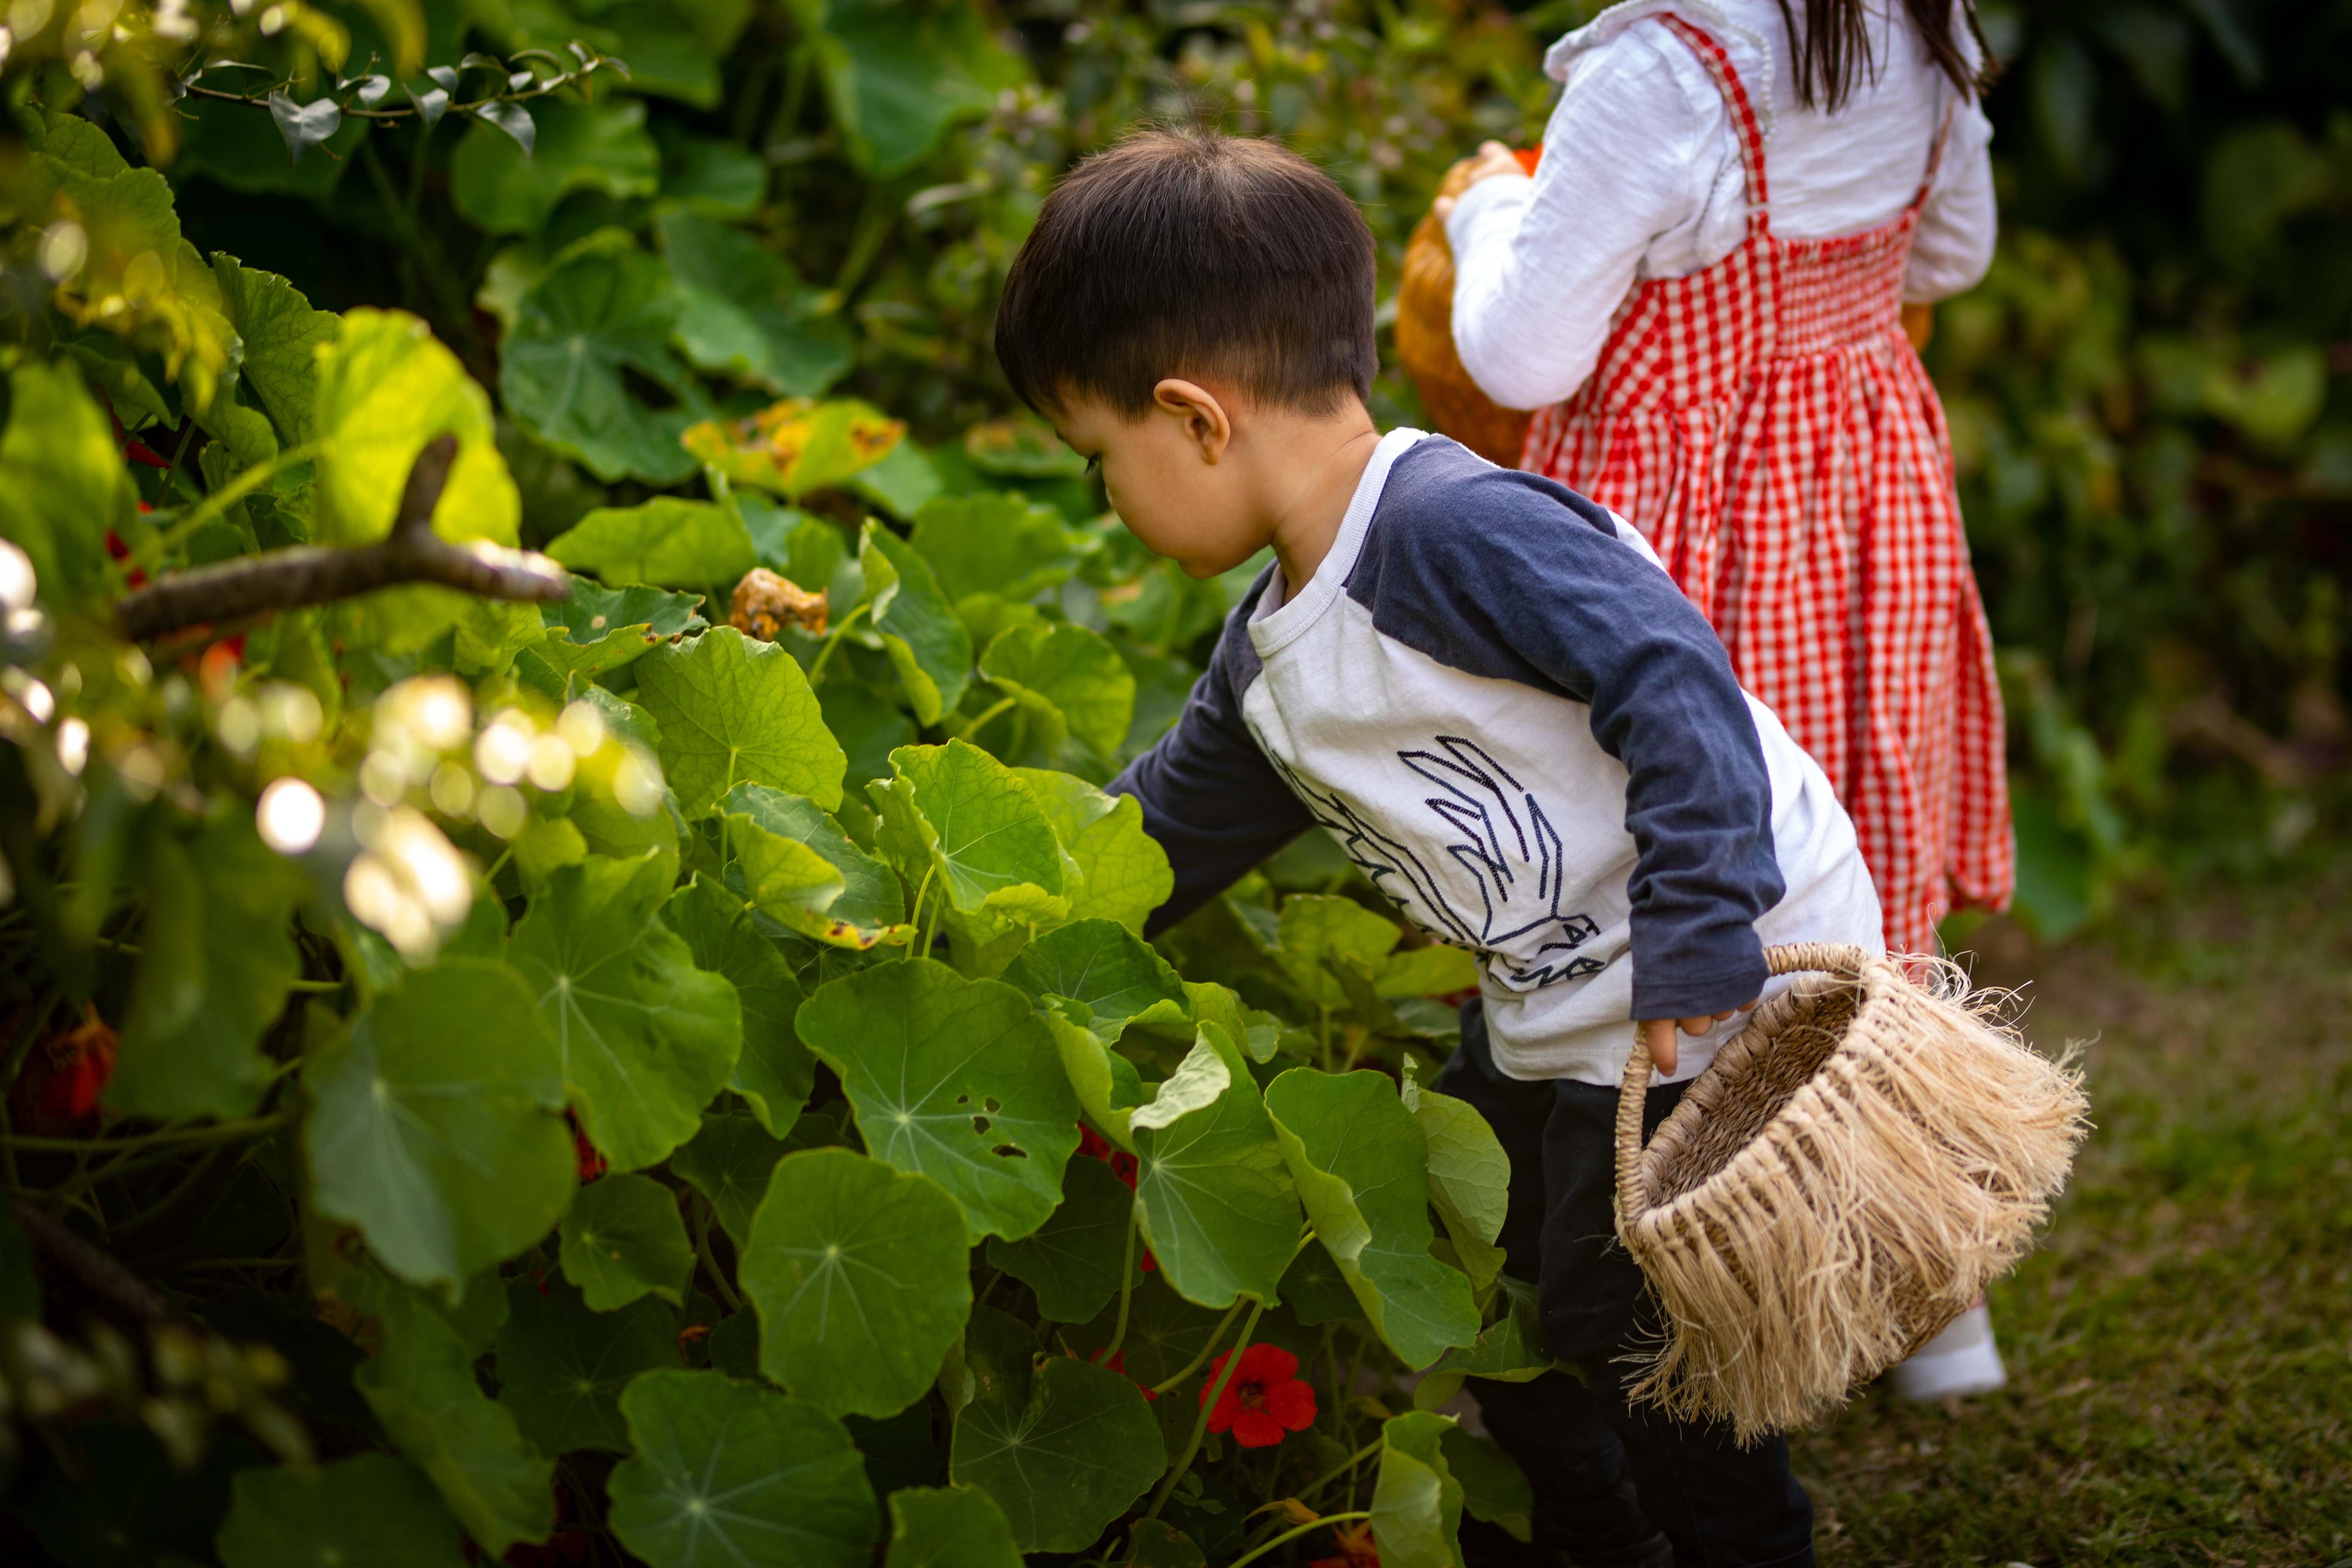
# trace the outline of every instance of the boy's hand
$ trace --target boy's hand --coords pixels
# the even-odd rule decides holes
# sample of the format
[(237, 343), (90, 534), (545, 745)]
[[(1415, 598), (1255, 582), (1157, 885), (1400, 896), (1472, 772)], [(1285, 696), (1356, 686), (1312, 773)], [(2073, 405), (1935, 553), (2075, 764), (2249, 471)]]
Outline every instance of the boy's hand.
[(1500, 142), (1491, 140), (1481, 144), (1475, 157), (1458, 161), (1440, 186), (1446, 194), (1440, 195), (1433, 205), (1439, 223), (1448, 221), (1459, 193), (1486, 179), (1505, 174), (1524, 174), (1526, 171), (1509, 148)]
[(1656, 1069), (1662, 1075), (1670, 1075), (1675, 1070), (1678, 1060), (1677, 1026), (1682, 1033), (1696, 1036), (1705, 1034), (1717, 1024), (1733, 1016), (1734, 1011), (1744, 1013), (1752, 1011), (1761, 1002), (1759, 997), (1734, 1010), (1727, 1009), (1713, 1015), (1643, 1021), (1639, 1026)]

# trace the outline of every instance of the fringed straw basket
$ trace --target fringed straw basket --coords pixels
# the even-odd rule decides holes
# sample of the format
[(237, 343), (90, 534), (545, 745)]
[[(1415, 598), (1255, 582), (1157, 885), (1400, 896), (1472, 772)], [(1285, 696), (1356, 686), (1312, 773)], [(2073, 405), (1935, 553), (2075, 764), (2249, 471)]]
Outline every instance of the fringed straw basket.
[(1940, 961), (1883, 957), (1846, 945), (1804, 944), (1769, 950), (1771, 972), (1806, 977), (1764, 1005), (1703, 1072), (1643, 1149), (1641, 1121), (1653, 1063), (1639, 1035), (1623, 1079), (1617, 1130), (1618, 1231), (1666, 1311), (1667, 1337), (1647, 1352), (1631, 1393), (1680, 1418), (1728, 1420), (1739, 1442), (1816, 1418), (1948, 1324), (2028, 1250), (2089, 1126), (2079, 1071), (2036, 1054), (1996, 1016), (2000, 998), (1970, 992), (1958, 969)]

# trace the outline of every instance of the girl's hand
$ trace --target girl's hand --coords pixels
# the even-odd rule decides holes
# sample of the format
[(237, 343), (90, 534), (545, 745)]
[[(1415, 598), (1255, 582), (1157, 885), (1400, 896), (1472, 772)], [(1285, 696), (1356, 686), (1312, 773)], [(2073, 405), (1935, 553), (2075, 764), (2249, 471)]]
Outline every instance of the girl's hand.
[(1449, 173), (1442, 185), (1451, 194), (1440, 195), (1434, 203), (1434, 212), (1441, 224), (1449, 219), (1459, 193), (1486, 179), (1506, 174), (1524, 175), (1526, 171), (1511, 150), (1500, 142), (1489, 140), (1482, 144), (1474, 157), (1459, 161)]
[(1733, 1016), (1735, 1011), (1744, 1013), (1752, 1011), (1761, 1002), (1759, 997), (1734, 1010), (1727, 1009), (1713, 1015), (1643, 1021), (1640, 1028), (1656, 1069), (1662, 1076), (1675, 1073), (1678, 1060), (1677, 1026), (1683, 1034), (1698, 1036), (1708, 1032), (1715, 1025)]

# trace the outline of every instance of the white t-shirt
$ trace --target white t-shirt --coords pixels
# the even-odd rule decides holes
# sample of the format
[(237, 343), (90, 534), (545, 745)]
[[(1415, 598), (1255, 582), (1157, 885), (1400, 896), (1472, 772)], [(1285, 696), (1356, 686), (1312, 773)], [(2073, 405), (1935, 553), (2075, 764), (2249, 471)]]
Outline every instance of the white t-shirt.
[[(1762, 123), (1773, 231), (1789, 238), (1823, 238), (1865, 230), (1890, 222), (1916, 194), (1939, 125), (1956, 109), (1941, 167), (1915, 236), (1904, 297), (1916, 302), (1945, 298), (1973, 286), (1990, 265), (1997, 227), (1988, 147), (1991, 131), (1979, 105), (1956, 89), (1892, 0), (1875, 0), (1868, 20), (1875, 72), (1864, 72), (1835, 115), (1799, 104), (1786, 26), (1776, 0), (1625, 0), (1552, 47), (1546, 69), (1566, 86), (1546, 130), (1538, 175), (1490, 177), (1463, 195), (1446, 226), (1457, 266), (1453, 329), (1465, 367), (1488, 395), (1506, 407), (1536, 408), (1570, 397), (1592, 372), (1618, 305), (1642, 280), (1685, 276), (1718, 262), (1745, 239), (1749, 201), (1731, 109), (1704, 64), (1658, 17), (1669, 10), (1718, 40), (1738, 71)], [(1955, 38), (1973, 61), (1977, 49), (1956, 9)]]

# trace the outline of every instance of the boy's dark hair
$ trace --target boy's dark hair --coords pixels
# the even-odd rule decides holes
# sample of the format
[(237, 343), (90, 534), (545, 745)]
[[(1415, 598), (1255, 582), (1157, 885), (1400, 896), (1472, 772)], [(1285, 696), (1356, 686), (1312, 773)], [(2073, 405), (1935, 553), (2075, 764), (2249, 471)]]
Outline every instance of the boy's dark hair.
[(995, 348), (1013, 389), (1030, 407), (1053, 414), (1074, 396), (1099, 399), (1129, 418), (1149, 412), (1156, 382), (1171, 374), (1222, 382), (1261, 402), (1320, 415), (1368, 395), (1376, 369), (1374, 240), (1363, 217), (1337, 184), (1306, 159), (1274, 142), (1192, 131), (1157, 130), (1139, 134), (1080, 163), (1046, 198), (1035, 227), (1013, 262), (996, 316)]

